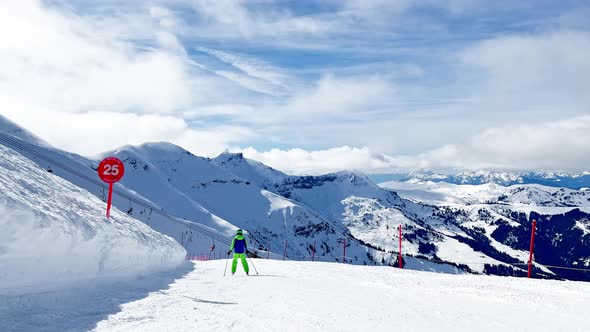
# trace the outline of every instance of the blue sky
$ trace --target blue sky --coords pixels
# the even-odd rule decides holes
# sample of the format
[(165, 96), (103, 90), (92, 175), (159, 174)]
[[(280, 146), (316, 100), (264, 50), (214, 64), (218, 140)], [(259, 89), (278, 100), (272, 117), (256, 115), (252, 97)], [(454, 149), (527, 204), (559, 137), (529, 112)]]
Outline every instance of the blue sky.
[(590, 62), (584, 54), (590, 54), (590, 5), (587, 1), (379, 0), (248, 1), (222, 0), (86, 1), (24, 1), (0, 4), (0, 61), (5, 64), (0, 72), (0, 104), (5, 115), (61, 148), (90, 156), (123, 145), (154, 141), (171, 141), (199, 155), (213, 156), (225, 150), (236, 151), (290, 173), (318, 173), (353, 168), (374, 174), (422, 169), (448, 171), (460, 169), (587, 170), (590, 162)]

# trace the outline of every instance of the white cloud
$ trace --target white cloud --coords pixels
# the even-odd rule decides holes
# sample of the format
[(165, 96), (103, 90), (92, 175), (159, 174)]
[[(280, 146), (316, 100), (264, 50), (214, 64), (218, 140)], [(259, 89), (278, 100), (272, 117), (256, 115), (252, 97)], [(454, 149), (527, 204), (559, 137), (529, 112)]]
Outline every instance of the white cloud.
[(396, 90), (392, 83), (380, 76), (355, 76), (339, 77), (327, 74), (309, 86), (296, 91), (282, 102), (271, 104), (267, 104), (257, 109), (255, 114), (249, 114), (248, 118), (240, 119), (246, 122), (264, 126), (270, 125), (280, 127), (284, 126), (298, 129), (288, 132), (283, 132), (283, 137), (291, 137), (303, 134), (320, 121), (327, 126), (333, 123), (340, 123), (346, 121), (367, 119), (369, 113), (386, 108), (388, 103), (392, 102), (395, 98)]
[(315, 86), (304, 94), (298, 95), (289, 100), (286, 107), (289, 111), (291, 116), (296, 116), (313, 117), (318, 114), (338, 117), (338, 115), (354, 113), (358, 115), (382, 107), (394, 97), (395, 89), (391, 83), (378, 76), (368, 77), (357, 77), (339, 78), (329, 75), (319, 80)]
[(416, 3), (410, 0), (346, 0), (341, 2), (342, 4), (341, 15), (349, 15), (375, 22), (375, 19), (384, 20), (390, 18), (394, 15), (398, 15), (417, 5)]
[[(583, 30), (582, 17), (561, 16), (558, 21), (567, 21), (568, 31), (559, 24), (524, 34), (507, 34), (478, 26), (497, 37), (479, 41), (470, 34), (449, 35), (445, 13), (458, 16), (481, 12), (477, 19), (483, 22), (489, 17), (483, 8), (497, 6), (481, 0), (413, 1), (356, 0), (340, 1), (326, 0), (331, 11), (299, 14), (275, 0), (243, 1), (176, 1), (88, 2), (90, 13), (84, 12), (87, 4), (33, 1), (0, 1), (0, 112), (62, 148), (88, 154), (130, 143), (165, 140), (180, 144), (198, 154), (213, 155), (230, 146), (282, 146), (306, 148), (260, 152), (252, 149), (248, 152), (292, 172), (316, 172), (348, 168), (373, 171), (422, 168), (468, 168), (491, 167), (518, 168), (586, 168), (588, 151), (587, 118), (590, 108), (590, 61), (590, 33)], [(305, 55), (298, 67), (280, 68), (281, 57)], [(430, 48), (428, 44), (441, 36), (459, 39), (457, 43)], [(447, 11), (439, 17), (415, 14), (422, 8)], [(96, 125), (108, 118), (108, 137), (103, 136)], [(413, 49), (412, 38), (416, 38), (426, 46)], [(225, 66), (221, 70), (200, 59)], [(502, 6), (532, 6), (526, 5), (502, 2)]]
[(273, 149), (262, 152), (250, 147), (241, 150), (246, 157), (258, 160), (270, 166), (290, 174), (319, 174), (349, 169), (356, 169), (369, 173), (386, 173), (405, 172), (423, 169), (429, 170), (498, 169), (527, 170), (563, 170), (567, 171), (588, 170), (590, 166), (590, 116), (584, 116), (551, 122), (494, 128), (486, 130), (480, 134), (472, 137), (462, 144), (448, 144), (419, 155), (398, 155), (390, 156), (375, 152), (366, 147), (358, 148), (345, 146), (323, 150), (308, 151), (301, 149), (291, 149), (287, 150)]
[(241, 0), (195, 0), (194, 7), (198, 14), (203, 17), (208, 21), (208, 25), (204, 27), (206, 31), (201, 31), (216, 37), (229, 38), (244, 38), (248, 39), (262, 37), (279, 37), (296, 34), (321, 34), (332, 29), (329, 22), (323, 21), (310, 16), (296, 16), (285, 10), (273, 10), (273, 6), (268, 6), (263, 9), (256, 11), (248, 7), (248, 2)]
[(214, 71), (219, 75), (235, 82), (247, 89), (259, 92), (273, 96), (286, 96), (289, 90), (289, 85), (294, 85), (296, 79), (288, 75), (282, 70), (262, 61), (247, 56), (230, 53), (203, 47), (199, 47), (198, 50), (213, 56), (231, 66), (235, 71), (223, 70)]
[(282, 73), (280, 69), (276, 68), (269, 64), (262, 61), (244, 56), (207, 48), (201, 47), (198, 49), (210, 54), (231, 65), (252, 77), (260, 79), (279, 86), (285, 85), (284, 81), (288, 78), (286, 74)]
[(247, 75), (244, 75), (238, 72), (222, 70), (216, 70), (215, 73), (220, 76), (225, 78), (247, 89), (252, 91), (257, 92), (271, 96), (279, 96), (284, 94), (282, 88), (264, 81), (257, 79)]
[[(95, 155), (105, 151), (112, 150), (127, 144), (137, 145), (147, 142), (165, 141), (174, 143), (198, 155), (205, 156), (213, 156), (245, 139), (254, 139), (257, 135), (247, 128), (227, 125), (209, 126), (205, 128), (194, 128), (181, 118), (169, 115), (105, 112), (69, 113), (27, 109), (25, 113), (19, 109), (11, 108), (11, 111), (3, 111), (2, 114), (33, 132), (55, 146), (83, 155)], [(63, 135), (55, 134), (60, 132), (67, 133)]]
[(0, 93), (21, 98), (51, 109), (69, 112), (110, 109), (165, 113), (184, 108), (202, 99), (204, 95), (196, 95), (193, 90), (200, 80), (191, 76), (184, 57), (178, 55), (177, 49), (170, 50), (164, 49), (140, 50), (133, 44), (96, 29), (93, 24), (80, 17), (68, 17), (45, 7), (38, 1), (2, 2), (0, 13), (0, 61), (3, 65), (0, 77)]
[(178, 26), (174, 13), (170, 10), (166, 8), (158, 6), (152, 6), (149, 10), (151, 16), (163, 27), (168, 29), (172, 29)]
[(384, 170), (390, 170), (392, 165), (388, 157), (372, 152), (367, 148), (357, 148), (346, 146), (336, 148), (313, 151), (308, 151), (301, 149), (292, 149), (288, 150), (272, 149), (263, 153), (251, 147), (241, 150), (247, 158), (257, 160), (265, 164), (290, 174), (322, 174), (342, 170), (355, 169), (367, 171)]
[[(118, 17), (82, 16), (60, 9), (47, 7), (39, 1), (0, 2), (0, 102), (2, 114), (31, 130), (58, 147), (85, 155), (93, 154), (127, 144), (138, 144), (148, 141), (170, 141), (184, 146), (199, 154), (212, 155), (243, 139), (254, 137), (252, 130), (226, 123), (201, 128), (191, 126), (179, 115), (201, 109), (216, 114), (216, 101), (235, 98), (240, 92), (224, 85), (221, 79), (213, 76), (189, 58), (181, 42), (166, 29), (172, 27), (173, 13), (165, 8), (153, 7), (144, 14), (148, 19), (150, 14), (157, 23), (133, 15)], [(138, 37), (142, 42), (132, 41)]]
[(477, 43), (465, 49), (460, 56), (461, 62), (457, 68), (458, 74), (461, 79), (460, 84), (468, 85), (465, 90), (486, 102), (485, 109), (497, 112), (521, 112), (528, 115), (542, 109), (549, 109), (552, 114), (559, 112), (562, 116), (566, 113), (587, 112), (590, 105), (590, 96), (587, 92), (587, 88), (590, 84), (590, 63), (585, 55), (590, 53), (590, 32), (560, 31), (534, 35), (519, 35), (496, 38)]
[(451, 152), (438, 158), (431, 158), (432, 165), (444, 163), (458, 167), (467, 166), (474, 169), (481, 168), (508, 169), (549, 169), (572, 170), (588, 169), (590, 164), (590, 115), (541, 123), (532, 123), (515, 125), (498, 128), (491, 128), (472, 138), (464, 144), (449, 148)]

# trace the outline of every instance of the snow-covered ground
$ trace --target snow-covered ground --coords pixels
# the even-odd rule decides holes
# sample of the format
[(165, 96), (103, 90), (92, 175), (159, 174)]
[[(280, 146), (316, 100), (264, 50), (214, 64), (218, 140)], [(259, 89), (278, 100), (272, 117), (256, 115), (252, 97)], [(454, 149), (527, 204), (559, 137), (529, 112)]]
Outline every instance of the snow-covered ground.
[(234, 276), (223, 277), (224, 261), (196, 262), (194, 270), (178, 279), (167, 288), (151, 292), (148, 296), (122, 305), (120, 311), (97, 323), (96, 331), (418, 331), (586, 331), (586, 311), (590, 301), (590, 283), (566, 282), (469, 275), (453, 275), (421, 272), (384, 267), (369, 267), (332, 263), (306, 262), (287, 262), (256, 259), (255, 264), (261, 275), (245, 276), (241, 270)]
[(100, 281), (134, 277), (140, 274), (155, 272), (177, 267), (184, 260), (185, 250), (174, 240), (158, 232), (114, 208), (109, 221), (105, 217), (106, 204), (90, 193), (40, 168), (35, 163), (16, 152), (0, 144), (0, 295), (18, 295), (43, 292), (48, 290), (72, 287), (72, 284), (89, 280)]
[(73, 289), (21, 296), (0, 296), (0, 331), (300, 331), (587, 331), (586, 313), (590, 300), (590, 283), (473, 275), (455, 275), (407, 270), (388, 267), (374, 267), (332, 263), (284, 261), (253, 259), (260, 276), (255, 274), (251, 264), (251, 276), (246, 276), (239, 267), (235, 276), (223, 276), (225, 260), (187, 263), (174, 270), (105, 286), (99, 283), (87, 283)]

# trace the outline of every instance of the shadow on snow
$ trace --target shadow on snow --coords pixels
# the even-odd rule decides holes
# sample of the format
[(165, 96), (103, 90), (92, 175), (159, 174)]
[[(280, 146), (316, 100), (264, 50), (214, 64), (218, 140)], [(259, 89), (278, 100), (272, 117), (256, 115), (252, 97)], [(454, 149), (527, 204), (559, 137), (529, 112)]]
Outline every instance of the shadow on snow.
[(66, 290), (58, 290), (32, 294), (9, 296), (4, 295), (0, 296), (0, 331), (84, 331), (94, 329), (99, 322), (121, 311), (121, 305), (148, 297), (149, 293), (168, 289), (170, 284), (186, 275), (194, 269), (194, 265), (187, 262), (175, 270), (151, 274), (131, 280), (115, 281), (87, 282)]
[[(184, 295), (179, 295), (179, 296), (192, 300), (196, 302), (203, 303), (211, 304), (230, 305), (235, 305), (239, 303), (232, 302), (228, 302), (214, 301), (201, 299)], [(161, 294), (168, 296), (175, 296), (163, 291), (160, 291)]]

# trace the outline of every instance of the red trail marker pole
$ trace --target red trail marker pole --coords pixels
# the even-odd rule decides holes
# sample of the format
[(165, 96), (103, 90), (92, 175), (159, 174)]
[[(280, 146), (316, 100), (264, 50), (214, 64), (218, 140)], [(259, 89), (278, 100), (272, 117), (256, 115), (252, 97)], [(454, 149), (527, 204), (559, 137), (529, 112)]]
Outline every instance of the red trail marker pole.
[(286, 253), (288, 240), (285, 240), (285, 246), (284, 250), (283, 261), (284, 261), (286, 257)]
[(119, 181), (123, 177), (124, 173), (124, 165), (122, 161), (116, 158), (112, 157), (108, 157), (101, 161), (98, 167), (97, 171), (100, 178), (105, 182), (109, 184), (109, 188), (108, 195), (106, 216), (108, 220), (110, 217), (110, 212), (112, 200), (113, 184)]
[(346, 261), (346, 239), (344, 239), (343, 244), (343, 261), (341, 262), (345, 263)]
[(528, 278), (531, 278), (532, 274), (532, 264), (534, 249), (534, 241), (536, 229), (536, 220), (533, 220), (532, 227), (531, 236), (530, 247), (530, 251), (528, 265)]
[(312, 254), (312, 260), (313, 262), (315, 258), (316, 246), (316, 240), (314, 240), (314, 242)]
[(108, 220), (110, 217), (110, 212), (112, 201), (113, 183), (109, 183), (108, 198), (107, 203), (107, 207), (106, 216)]
[(398, 228), (399, 230), (399, 251), (398, 262), (399, 268), (402, 268), (403, 270), (402, 255), (402, 225), (400, 224)]

